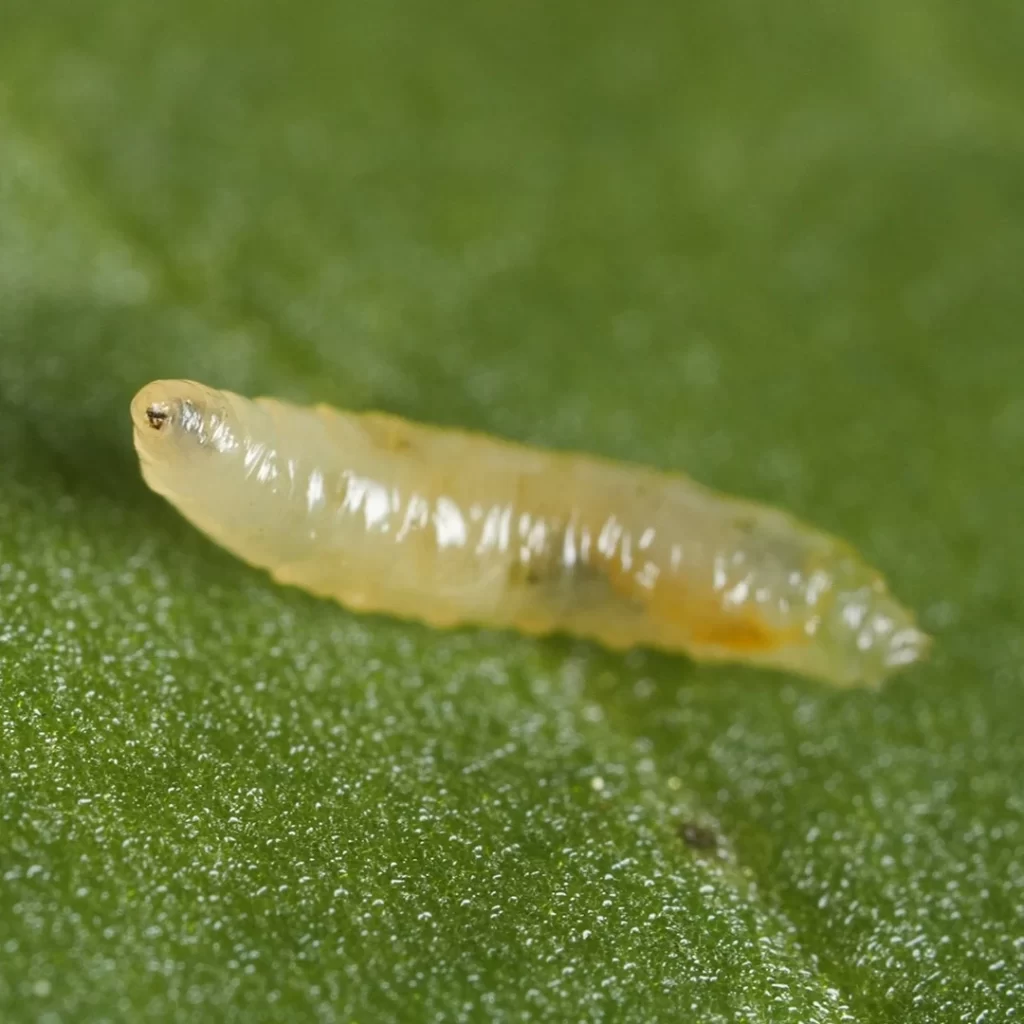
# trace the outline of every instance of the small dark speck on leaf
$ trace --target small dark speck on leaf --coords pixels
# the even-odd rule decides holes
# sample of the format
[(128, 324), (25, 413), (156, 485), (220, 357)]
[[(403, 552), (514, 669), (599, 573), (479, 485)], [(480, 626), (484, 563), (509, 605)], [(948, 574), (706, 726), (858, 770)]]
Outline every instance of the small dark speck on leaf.
[(718, 848), (719, 836), (711, 829), (690, 821), (678, 823), (677, 830), (678, 834), (688, 846), (696, 850), (710, 850)]

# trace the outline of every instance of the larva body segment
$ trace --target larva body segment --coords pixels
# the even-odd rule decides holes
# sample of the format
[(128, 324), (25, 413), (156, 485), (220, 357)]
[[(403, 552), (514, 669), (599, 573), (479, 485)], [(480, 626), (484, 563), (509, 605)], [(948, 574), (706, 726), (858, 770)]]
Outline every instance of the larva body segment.
[(708, 660), (732, 660), (785, 669), (840, 685), (878, 682), (892, 670), (923, 656), (929, 642), (871, 569), (844, 543), (766, 507), (717, 494), (682, 476), (579, 454), (542, 451), (480, 435), (414, 424), (392, 416), (300, 407), (264, 397), (253, 400), (186, 381), (157, 381), (142, 389), (132, 403), (135, 443), (146, 482), (215, 541), (278, 580), (336, 600), (350, 608), (418, 619), (439, 627), (472, 623), (538, 634), (560, 632), (594, 639), (613, 649), (648, 646)]

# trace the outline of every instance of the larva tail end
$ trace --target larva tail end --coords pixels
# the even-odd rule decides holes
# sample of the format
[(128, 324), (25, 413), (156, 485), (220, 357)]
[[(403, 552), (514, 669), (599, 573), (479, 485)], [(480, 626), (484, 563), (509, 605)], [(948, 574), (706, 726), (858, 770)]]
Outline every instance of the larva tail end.
[(836, 669), (838, 685), (864, 685), (877, 688), (895, 673), (911, 665), (927, 659), (933, 643), (932, 638), (918, 626), (912, 613), (898, 602), (879, 579), (871, 585), (840, 593), (831, 613), (822, 624), (820, 641), (830, 653)]

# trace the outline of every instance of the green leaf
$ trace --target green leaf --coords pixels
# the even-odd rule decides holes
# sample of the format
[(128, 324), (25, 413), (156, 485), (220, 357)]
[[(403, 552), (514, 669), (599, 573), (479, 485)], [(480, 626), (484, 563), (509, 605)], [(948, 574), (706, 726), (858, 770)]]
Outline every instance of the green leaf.
[[(0, 20), (0, 891), (0, 1018), (21, 1021), (1003, 1021), (1024, 1007), (1024, 751), (1022, 746), (1024, 323), (1024, 21), (1020, 4), (872, 0), (855, 5), (355, 1), (333, 4), (6, 0)], [(348, 612), (275, 585), (214, 548), (142, 485), (131, 448), (127, 404), (137, 386), (161, 376), (187, 376), (236, 390), (366, 408), (682, 469), (712, 485), (780, 505), (854, 541), (937, 635), (935, 658), (876, 692), (837, 692), (780, 675), (472, 630), (445, 633)]]

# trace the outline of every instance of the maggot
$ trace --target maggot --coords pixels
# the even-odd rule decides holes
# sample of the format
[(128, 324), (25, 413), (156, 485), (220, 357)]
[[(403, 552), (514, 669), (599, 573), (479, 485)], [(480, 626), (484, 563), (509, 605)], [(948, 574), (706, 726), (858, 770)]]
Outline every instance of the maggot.
[(418, 424), (391, 415), (297, 406), (271, 398), (250, 399), (189, 381), (162, 379), (142, 388), (132, 402), (134, 441), (146, 482), (214, 541), (278, 580), (359, 610), (417, 619), (436, 627), (476, 624), (537, 634), (562, 633), (593, 639), (613, 650), (644, 646), (713, 661), (733, 661), (783, 669), (839, 685), (876, 684), (895, 669), (922, 658), (930, 641), (876, 573), (847, 544), (772, 508), (717, 493), (682, 475), (578, 453), (542, 450), (474, 433)]

